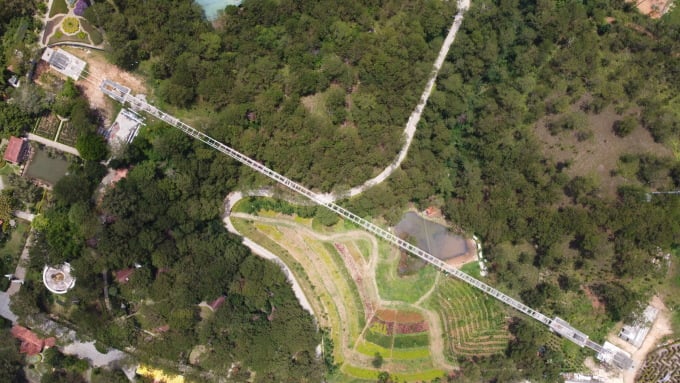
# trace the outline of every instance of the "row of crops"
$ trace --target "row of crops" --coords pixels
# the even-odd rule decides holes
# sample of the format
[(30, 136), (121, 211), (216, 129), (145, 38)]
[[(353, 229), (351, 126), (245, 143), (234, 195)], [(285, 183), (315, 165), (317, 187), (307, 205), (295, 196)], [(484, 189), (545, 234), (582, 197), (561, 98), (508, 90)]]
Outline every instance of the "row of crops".
[(461, 281), (445, 278), (441, 283), (436, 291), (427, 302), (428, 306), (439, 313), (444, 329), (447, 355), (451, 358), (462, 355), (489, 355), (501, 352), (506, 348), (509, 337), (506, 327), (506, 320), (504, 311), (494, 300)]

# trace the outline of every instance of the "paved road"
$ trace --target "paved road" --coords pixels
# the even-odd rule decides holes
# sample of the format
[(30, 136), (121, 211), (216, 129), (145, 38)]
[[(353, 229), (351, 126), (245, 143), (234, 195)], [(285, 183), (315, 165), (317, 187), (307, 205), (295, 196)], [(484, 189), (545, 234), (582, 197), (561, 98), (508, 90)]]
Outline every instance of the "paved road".
[(80, 155), (76, 148), (59, 143), (45, 138), (31, 133), (28, 134), (28, 139), (59, 150), (68, 153), (78, 156)]
[[(243, 244), (251, 249), (253, 253), (265, 259), (271, 260), (281, 267), (291, 284), (295, 295), (303, 308), (309, 312), (313, 317), (315, 314), (309, 301), (294, 275), (287, 265), (276, 255), (255, 242), (244, 236), (235, 229), (230, 219), (231, 207), (242, 198), (247, 197), (241, 192), (233, 192), (228, 195), (225, 201), (225, 211), (224, 222), (227, 230), (243, 238)], [(267, 190), (260, 190), (260, 194), (271, 195)]]

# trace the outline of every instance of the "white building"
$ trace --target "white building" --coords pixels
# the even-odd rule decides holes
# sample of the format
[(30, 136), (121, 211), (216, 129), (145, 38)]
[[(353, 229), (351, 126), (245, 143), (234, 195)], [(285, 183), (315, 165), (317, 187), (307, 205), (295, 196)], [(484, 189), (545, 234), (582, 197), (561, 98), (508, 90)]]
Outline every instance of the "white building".
[(55, 70), (71, 78), (75, 81), (79, 79), (86, 66), (86, 62), (63, 50), (47, 47), (42, 56), (42, 60), (46, 61)]
[(71, 274), (71, 267), (69, 263), (65, 263), (54, 267), (45, 265), (43, 272), (43, 283), (50, 292), (57, 294), (64, 294), (74, 287), (76, 279)]

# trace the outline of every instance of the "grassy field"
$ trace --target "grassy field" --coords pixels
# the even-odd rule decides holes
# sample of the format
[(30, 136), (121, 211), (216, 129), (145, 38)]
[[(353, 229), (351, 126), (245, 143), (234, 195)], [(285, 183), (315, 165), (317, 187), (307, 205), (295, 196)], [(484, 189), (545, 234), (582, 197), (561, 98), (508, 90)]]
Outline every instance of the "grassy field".
[(100, 31), (94, 27), (88, 22), (85, 20), (81, 20), (81, 27), (89, 36), (93, 44), (96, 45), (103, 43), (103, 37)]
[(16, 268), (26, 241), (30, 227), (31, 225), (21, 220), (16, 220), (17, 226), (11, 232), (10, 236), (0, 246), (0, 269), (0, 278), (3, 275), (13, 273)]
[(675, 0), (670, 11), (666, 13), (663, 17), (663, 20), (669, 23), (676, 25), (680, 25), (680, 7), (677, 0)]
[(54, 0), (52, 4), (52, 6), (49, 13), (49, 17), (56, 16), (54, 15), (60, 14), (64, 14), (68, 13), (68, 8), (66, 2), (66, 0)]
[(380, 261), (376, 270), (376, 277), (380, 295), (384, 299), (414, 303), (433, 287), (436, 279), (437, 271), (431, 266), (425, 266), (412, 275), (399, 277), (397, 274), (397, 268), (399, 261), (399, 256), (393, 253), (393, 247), (383, 242), (379, 242), (380, 254)]
[[(303, 288), (314, 302), (315, 311), (323, 313), (321, 322), (326, 323), (336, 346), (334, 354), (335, 362), (341, 366), (340, 371), (329, 381), (346, 382), (374, 381), (381, 370), (389, 371), (401, 381), (416, 381), (431, 380), (444, 374), (434, 362), (429, 329), (433, 327), (422, 313), (428, 310), (439, 314), (444, 340), (444, 355), (453, 366), (457, 357), (464, 355), (488, 355), (504, 351), (509, 337), (506, 329), (505, 312), (496, 302), (464, 283), (441, 276), (430, 266), (421, 267), (413, 275), (401, 276), (396, 272), (400, 266), (400, 254), (386, 243), (378, 241), (378, 254), (371, 254), (371, 242), (350, 231), (354, 226), (341, 221), (331, 227), (322, 227), (312, 219), (290, 216), (268, 209), (257, 213), (262, 218), (242, 219), (232, 217), (232, 222), (241, 233), (274, 252), (293, 269), (297, 279), (304, 280)], [(377, 352), (385, 359), (382, 369), (371, 368), (370, 362)], [(239, 203), (231, 209), (236, 212), (252, 213), (252, 205)], [(370, 261), (376, 261), (375, 274), (365, 274)], [(465, 269), (472, 274), (478, 274), (478, 265), (472, 264)], [(318, 234), (337, 236), (331, 241), (319, 239)], [(376, 308), (372, 297), (375, 293), (382, 300)], [(364, 308), (372, 322), (365, 328)], [(290, 211), (291, 206), (278, 207)], [(375, 285), (367, 281), (375, 277)], [(336, 237), (344, 233), (351, 237)], [(266, 203), (277, 204), (272, 200)]]
[[(410, 373), (391, 373), (390, 376), (400, 382), (407, 381), (414, 381), (418, 382), (429, 381), (445, 376), (443, 370), (431, 369), (418, 372)], [(358, 367), (346, 365), (347, 366), (343, 366), (342, 371), (349, 376), (361, 379), (357, 382), (375, 382), (378, 378), (379, 371)], [(346, 380), (341, 381), (346, 383)]]

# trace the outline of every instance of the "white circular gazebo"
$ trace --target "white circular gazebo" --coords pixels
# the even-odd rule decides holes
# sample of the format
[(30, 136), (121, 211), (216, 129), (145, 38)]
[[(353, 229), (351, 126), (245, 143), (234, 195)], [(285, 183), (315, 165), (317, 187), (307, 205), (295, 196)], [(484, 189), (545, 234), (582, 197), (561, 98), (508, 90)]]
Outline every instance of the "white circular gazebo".
[(76, 279), (71, 274), (71, 267), (69, 263), (65, 263), (58, 266), (45, 266), (43, 272), (43, 283), (50, 292), (57, 294), (64, 294), (74, 286)]

